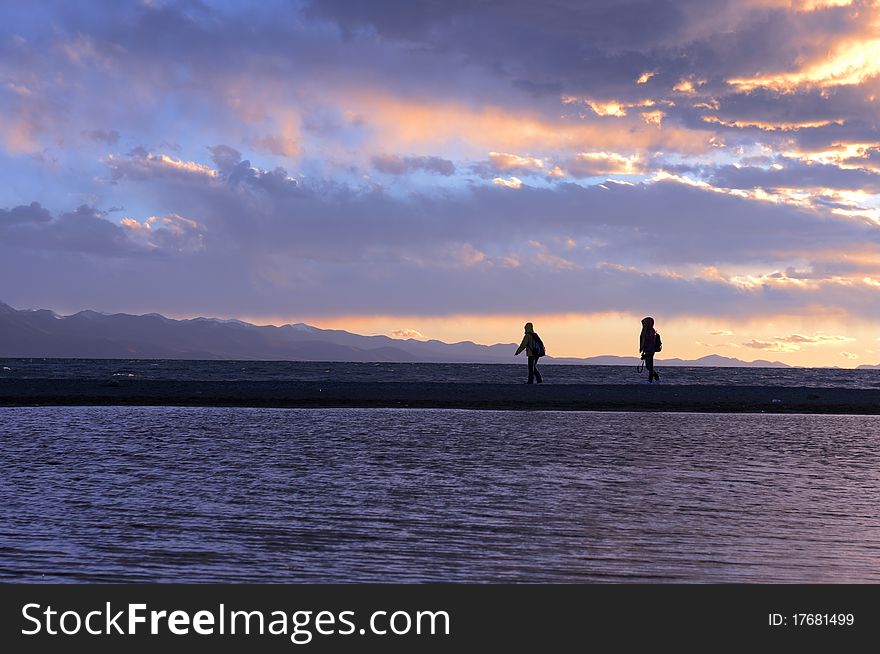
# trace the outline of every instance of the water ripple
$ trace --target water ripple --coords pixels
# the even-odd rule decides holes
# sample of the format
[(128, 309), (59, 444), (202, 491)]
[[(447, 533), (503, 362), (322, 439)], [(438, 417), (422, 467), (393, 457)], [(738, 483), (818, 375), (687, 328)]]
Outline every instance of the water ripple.
[(125, 407), (41, 408), (1, 408), (0, 578), (13, 581), (288, 582), (880, 582), (880, 418), (868, 416), (663, 414), (363, 409), (280, 409)]

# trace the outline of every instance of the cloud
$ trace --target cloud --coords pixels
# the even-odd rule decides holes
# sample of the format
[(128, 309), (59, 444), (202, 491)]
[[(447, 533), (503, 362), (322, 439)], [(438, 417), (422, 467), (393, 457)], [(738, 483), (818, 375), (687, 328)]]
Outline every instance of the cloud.
[(766, 88), (783, 92), (791, 92), (799, 87), (810, 86), (830, 87), (846, 85), (858, 85), (880, 73), (880, 39), (857, 37), (840, 41), (828, 54), (818, 57), (796, 70), (755, 76), (748, 78), (739, 78), (729, 79), (728, 83), (746, 92), (759, 88)]
[(510, 176), (512, 177), (506, 179), (501, 177), (496, 177), (492, 179), (492, 183), (505, 188), (514, 189), (520, 189), (523, 185), (523, 181), (515, 176)]
[(229, 146), (221, 144), (207, 148), (217, 169), (198, 162), (180, 160), (165, 154), (154, 155), (143, 148), (137, 148), (123, 158), (111, 156), (104, 162), (113, 181), (132, 181), (140, 183), (174, 183), (178, 192), (186, 193), (187, 189), (208, 192), (212, 189), (223, 188), (231, 189), (243, 185), (249, 187), (251, 191), (260, 191), (275, 194), (298, 193), (298, 181), (290, 176), (285, 168), (277, 167), (271, 170), (254, 167), (249, 160), (243, 160), (241, 152)]
[(27, 118), (15, 118), (10, 116), (9, 121), (4, 121), (6, 125), (0, 126), (6, 150), (13, 154), (33, 153), (39, 151), (40, 148), (37, 137), (38, 127), (33, 119)]
[(410, 157), (401, 157), (396, 155), (384, 154), (373, 156), (371, 160), (373, 167), (380, 172), (393, 175), (406, 175), (418, 171), (422, 171), (447, 176), (453, 175), (456, 169), (453, 162), (439, 157), (430, 156)]
[(745, 128), (753, 127), (763, 131), (776, 132), (786, 132), (814, 128), (825, 127), (831, 125), (842, 125), (844, 121), (840, 120), (825, 119), (810, 121), (786, 122), (771, 123), (753, 120), (730, 120), (726, 121), (716, 116), (708, 115), (704, 115), (701, 120), (708, 123), (714, 123), (728, 127)]
[(37, 202), (33, 202), (27, 206), (18, 206), (8, 210), (0, 209), (0, 228), (9, 226), (14, 224), (29, 223), (34, 224), (46, 223), (52, 220), (51, 214)]
[(226, 145), (221, 144), (209, 147), (212, 160), (220, 171), (226, 174), (233, 172), (236, 167), (242, 160), (242, 154), (238, 150)]
[(455, 249), (452, 255), (452, 260), (457, 262), (466, 267), (470, 267), (487, 262), (487, 258), (486, 253), (479, 250), (469, 243), (465, 243), (460, 247)]
[(528, 174), (542, 173), (544, 170), (544, 162), (540, 159), (532, 157), (525, 157), (513, 154), (496, 152), (489, 152), (489, 165), (491, 169), (497, 172), (516, 172)]
[(300, 148), (298, 142), (293, 138), (281, 136), (262, 136), (254, 139), (254, 148), (259, 151), (266, 152), (280, 156), (296, 158), (300, 153)]
[(0, 233), (5, 248), (16, 248), (23, 252), (36, 251), (63, 251), (120, 256), (133, 254), (136, 248), (127, 238), (120, 227), (104, 219), (102, 213), (92, 207), (83, 205), (72, 211), (66, 212), (47, 220), (46, 213), (33, 203), (28, 210), (22, 211), (22, 207), (18, 207), (8, 212), (10, 216), (21, 216), (24, 212), (38, 219), (11, 223), (0, 222)]
[(120, 223), (134, 241), (141, 243), (150, 250), (162, 250), (167, 252), (188, 253), (196, 252), (204, 249), (206, 232), (205, 227), (194, 220), (174, 214), (169, 214), (160, 217), (151, 216), (142, 222), (129, 218), (123, 218)]
[(118, 131), (114, 130), (108, 130), (99, 129), (95, 130), (82, 131), (84, 137), (97, 142), (102, 142), (111, 145), (115, 144), (119, 141), (120, 135)]
[(822, 333), (818, 333), (813, 336), (806, 336), (798, 334), (782, 337), (776, 337), (778, 341), (790, 343), (818, 345), (819, 344), (833, 343), (853, 341), (855, 339), (844, 336), (836, 335), (826, 335)]
[(822, 192), (833, 189), (860, 190), (872, 193), (880, 193), (880, 174), (869, 170), (847, 169), (834, 165), (804, 162), (788, 158), (778, 158), (772, 167), (744, 166), (725, 165), (711, 169), (708, 179), (713, 185), (728, 188), (748, 189), (757, 188), (816, 189)]
[(840, 335), (827, 335), (820, 332), (812, 336), (807, 336), (799, 334), (794, 334), (786, 336), (778, 336), (767, 340), (759, 339), (755, 339), (742, 343), (743, 346), (755, 349), (761, 349), (774, 352), (794, 352), (799, 351), (805, 346), (816, 346), (842, 343), (855, 341), (856, 339)]
[(171, 214), (160, 217), (151, 217), (142, 222), (126, 217), (117, 223), (107, 220), (105, 213), (86, 205), (54, 217), (35, 201), (29, 206), (21, 206), (8, 210), (0, 210), (0, 234), (5, 248), (14, 248), (30, 257), (33, 252), (83, 254), (118, 258), (137, 258), (148, 253), (160, 254), (193, 252), (203, 247), (204, 227), (194, 220)]
[(796, 345), (781, 343), (777, 341), (767, 341), (756, 339), (751, 340), (743, 343), (743, 346), (754, 349), (765, 350), (772, 352), (793, 352), (797, 351), (801, 348)]
[[(3, 271), (18, 268), (22, 291), (48, 297), (44, 273), (82, 283), (78, 288), (63, 283), (53, 293), (66, 293), (80, 305), (94, 304), (93, 283), (105, 261), (128, 262), (137, 296), (161, 301), (148, 284), (162, 285), (168, 305), (183, 307), (196, 300), (205, 311), (226, 306), (251, 315), (269, 312), (280, 298), (296, 293), (299, 310), (316, 314), (340, 311), (432, 314), (518, 311), (523, 295), (538, 297), (541, 311), (640, 311), (648, 297), (669, 315), (750, 316), (809, 313), (814, 306), (867, 317), (880, 310), (880, 299), (862, 271), (801, 282), (769, 276), (783, 262), (814, 251), (814, 259), (859, 245), (869, 261), (879, 250), (874, 227), (785, 206), (761, 203), (671, 181), (587, 187), (564, 183), (550, 188), (478, 186), (451, 193), (394, 197), (373, 186), (357, 189), (345, 185), (291, 184), (285, 175), (256, 170), (231, 148), (214, 146), (211, 151), (218, 175), (159, 175), (138, 180), (142, 193), (164, 208), (143, 219), (127, 217), (119, 224), (86, 207), (46, 222), (40, 207), (8, 210), (4, 214), (43, 216), (41, 222), (0, 221)], [(819, 335), (775, 340), (761, 339), (779, 347), (838, 342)], [(746, 265), (769, 268), (766, 274), (737, 274)], [(72, 261), (67, 255), (89, 252), (93, 259)], [(706, 264), (722, 271), (714, 276), (703, 275)], [(166, 262), (159, 266), (150, 259), (160, 253)], [(448, 216), (456, 216), (455, 229), (449, 230)], [(479, 288), (481, 293), (452, 291)]]
[(603, 152), (583, 152), (578, 154), (566, 163), (566, 169), (568, 173), (577, 178), (591, 177), (609, 174), (632, 174), (642, 172), (643, 168), (638, 155), (627, 156), (615, 153)]
[(657, 110), (642, 112), (641, 116), (644, 122), (651, 125), (661, 126), (663, 119), (666, 115), (665, 111)]
[(166, 154), (154, 154), (140, 147), (132, 150), (126, 158), (120, 158), (110, 154), (106, 161), (106, 165), (113, 179), (118, 180), (122, 179), (145, 180), (159, 178), (182, 178), (197, 176), (210, 178), (217, 177), (218, 171), (207, 166), (196, 162), (177, 159)]
[(417, 330), (408, 328), (402, 329), (392, 330), (390, 334), (393, 338), (402, 339), (407, 339), (426, 340), (427, 337)]
[(550, 253), (545, 247), (540, 244), (536, 244), (538, 252), (534, 256), (533, 260), (537, 265), (546, 267), (552, 269), (564, 271), (573, 271), (581, 268), (578, 264), (560, 255)]
[[(198, 123), (209, 111), (217, 122), (214, 138), (233, 123), (226, 111), (255, 123), (251, 133), (240, 135), (262, 150), (289, 157), (304, 147), (300, 135), (279, 130), (282, 136), (263, 136), (281, 109), (305, 117), (320, 109), (339, 116), (352, 112), (390, 132), (373, 106), (359, 110), (360, 96), (379, 92), (390, 98), (409, 98), (412, 106), (439, 107), (442, 115), (469, 104), (478, 116), (492, 106), (498, 114), (522, 116), (521, 138), (534, 133), (528, 125), (545, 123), (565, 141), (572, 129), (546, 101), (553, 96), (587, 96), (599, 107), (616, 103), (625, 110), (644, 100), (649, 90), (653, 102), (673, 102), (680, 94), (671, 89), (686, 79), (698, 100), (751, 103), (751, 95), (726, 81), (756, 77), (756, 70), (810, 70), (830, 55), (845, 70), (860, 70), (854, 58), (870, 44), (874, 5), (859, 2), (858, 13), (847, 6), (811, 4), (812, 12), (785, 3), (716, 1), (596, 3), (562, 2), (557, 11), (539, 12), (528, 2), (451, 3), (442, 9), (430, 2), (411, 2), (406, 9), (381, 1), (354, 10), (347, 2), (317, 0), (306, 5), (270, 3), (272, 11), (258, 12), (233, 5), (214, 5), (145, 3), (77, 13), (77, 19), (55, 11), (52, 30), (12, 23), (10, 30), (29, 34), (15, 49), (17, 66), (2, 71), (17, 88), (28, 88), (40, 101), (9, 93), (22, 103), (19, 119), (38, 112), (43, 116), (30, 131), (31, 146), (63, 133), (64, 106), (111, 119), (121, 129), (164, 119), (159, 110), (167, 97), (179, 98), (181, 108)], [(663, 107), (668, 133), (640, 135), (644, 147), (685, 140), (687, 132), (705, 129), (691, 122), (690, 109), (682, 104)], [(99, 102), (106, 85), (126, 83), (127, 94), (112, 106)], [(593, 144), (582, 137), (574, 148), (613, 148), (612, 138)], [(515, 151), (513, 140), (495, 141), (482, 150)], [(633, 140), (628, 122), (616, 130), (618, 139)], [(598, 121), (597, 137), (608, 130), (608, 121)], [(658, 114), (646, 112), (654, 133)], [(870, 107), (851, 108), (870, 118)], [(413, 136), (406, 121), (398, 132)], [(444, 137), (445, 122), (434, 121)], [(165, 47), (156, 51), (157, 34)], [(328, 131), (341, 130), (344, 120)]]

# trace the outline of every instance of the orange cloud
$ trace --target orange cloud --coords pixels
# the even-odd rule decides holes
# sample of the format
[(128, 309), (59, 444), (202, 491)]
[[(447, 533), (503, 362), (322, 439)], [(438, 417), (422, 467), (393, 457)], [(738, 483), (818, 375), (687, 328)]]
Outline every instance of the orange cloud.
[(681, 79), (673, 88), (674, 91), (686, 94), (696, 94), (697, 88), (705, 84), (705, 80)]
[[(642, 107), (647, 108), (656, 106), (658, 102), (651, 99), (646, 99), (635, 102), (626, 102), (614, 100), (604, 101), (599, 101), (587, 98), (580, 98), (576, 96), (565, 96), (561, 99), (564, 105), (570, 105), (581, 104), (590, 108), (595, 115), (602, 116), (623, 117), (627, 116), (629, 109)], [(663, 100), (658, 101), (665, 105), (674, 106), (673, 101)]]
[(300, 152), (299, 145), (296, 140), (290, 137), (269, 135), (269, 136), (258, 137), (254, 141), (254, 147), (258, 150), (281, 156), (290, 157), (297, 157)]
[(761, 121), (739, 120), (724, 120), (715, 116), (705, 115), (701, 117), (704, 122), (739, 128), (755, 127), (763, 131), (796, 131), (802, 129), (824, 127), (832, 124), (839, 125), (844, 125), (843, 119), (793, 122), (780, 122), (774, 123)]
[[(464, 104), (417, 102), (378, 92), (365, 92), (347, 97), (355, 99), (357, 108), (372, 131), (375, 149), (409, 151), (452, 145), (472, 156), (487, 151), (501, 152), (534, 151), (539, 149), (578, 150), (604, 148), (621, 150), (668, 149), (684, 154), (702, 153), (708, 150), (711, 133), (678, 127), (670, 127), (659, 130), (643, 122), (640, 116), (632, 120), (620, 119), (619, 126), (611, 127), (604, 121), (594, 122), (582, 116), (577, 122), (571, 120), (553, 121), (535, 114), (492, 107), (475, 108)], [(633, 106), (650, 106), (642, 102)]]
[(488, 261), (485, 253), (475, 248), (469, 244), (465, 244), (456, 252), (456, 257), (459, 262), (466, 267), (471, 267)]
[(797, 148), (783, 151), (783, 156), (799, 159), (805, 161), (824, 164), (831, 164), (843, 168), (855, 169), (864, 168), (877, 169), (878, 167), (870, 162), (869, 158), (872, 152), (880, 148), (880, 142), (866, 143), (848, 143), (842, 142), (835, 144), (829, 148), (821, 150), (806, 150)]
[(15, 121), (3, 128), (3, 136), (6, 149), (12, 154), (28, 154), (36, 152), (40, 149), (34, 134), (34, 128), (28, 121)]
[(662, 121), (665, 116), (664, 112), (660, 110), (656, 110), (655, 111), (645, 112), (641, 112), (642, 120), (651, 125), (662, 126)]
[(513, 154), (496, 152), (489, 152), (489, 160), (496, 169), (501, 170), (530, 169), (540, 173), (544, 166), (544, 161), (531, 157), (524, 157)]
[(626, 105), (616, 102), (599, 103), (592, 101), (586, 101), (586, 103), (598, 116), (613, 116), (622, 117), (627, 115)]
[[(728, 83), (746, 92), (759, 88), (765, 88), (784, 93), (790, 93), (802, 88), (817, 87), (822, 88), (858, 85), (880, 74), (880, 39), (877, 34), (880, 29), (880, 3), (874, 2), (861, 8), (858, 17), (859, 33), (846, 35), (822, 48), (814, 55), (792, 70), (784, 70), (768, 73), (758, 73), (753, 76), (729, 79)], [(813, 1), (800, 3), (804, 10), (813, 10), (845, 4)]]
[(427, 340), (426, 336), (417, 330), (408, 328), (406, 329), (398, 329), (390, 331), (390, 336), (397, 339), (404, 339)]
[(758, 6), (783, 9), (791, 9), (798, 12), (811, 12), (831, 8), (853, 6), (853, 0), (749, 0), (749, 4), (753, 6)]
[(569, 173), (577, 177), (585, 177), (609, 174), (636, 174), (644, 171), (639, 155), (626, 156), (612, 152), (580, 152), (567, 165)]

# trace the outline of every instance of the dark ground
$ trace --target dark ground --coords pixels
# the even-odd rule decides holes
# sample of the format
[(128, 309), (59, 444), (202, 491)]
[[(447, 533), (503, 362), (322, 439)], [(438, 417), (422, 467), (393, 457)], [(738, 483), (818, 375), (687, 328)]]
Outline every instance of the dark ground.
[(106, 382), (56, 379), (0, 380), (0, 406), (77, 405), (249, 406), (254, 407), (401, 407), (491, 409), (730, 412), (880, 414), (880, 389), (844, 389), (793, 387), (678, 385), (497, 384), (435, 383), (251, 381), (171, 381), (127, 380)]

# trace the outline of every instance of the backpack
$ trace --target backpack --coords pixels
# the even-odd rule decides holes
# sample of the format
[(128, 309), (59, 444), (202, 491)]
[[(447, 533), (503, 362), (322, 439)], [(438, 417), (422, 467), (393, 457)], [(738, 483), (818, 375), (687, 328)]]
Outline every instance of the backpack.
[(536, 358), (547, 355), (546, 354), (545, 346), (540, 338), (537, 333), (533, 333), (532, 344), (532, 356)]
[(655, 332), (655, 345), (654, 352), (658, 352), (662, 350), (662, 343), (659, 332)]

